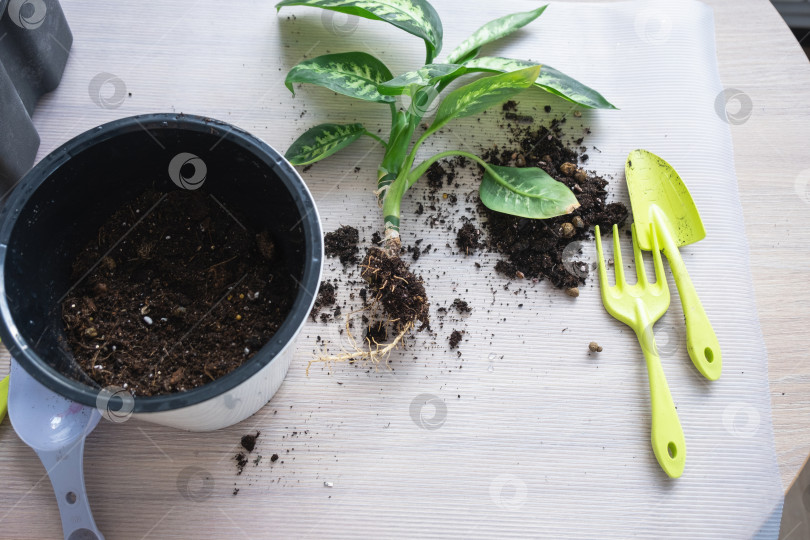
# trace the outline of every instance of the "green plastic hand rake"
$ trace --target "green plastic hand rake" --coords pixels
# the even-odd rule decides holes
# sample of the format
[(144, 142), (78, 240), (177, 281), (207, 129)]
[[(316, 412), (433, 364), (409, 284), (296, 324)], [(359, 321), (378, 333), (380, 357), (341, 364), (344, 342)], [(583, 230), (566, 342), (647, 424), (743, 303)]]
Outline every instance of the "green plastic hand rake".
[(636, 285), (628, 285), (624, 278), (617, 225), (613, 225), (613, 233), (616, 285), (611, 287), (608, 283), (599, 227), (595, 227), (596, 243), (599, 262), (599, 275), (601, 294), (604, 306), (611, 315), (634, 330), (641, 345), (648, 371), (651, 407), (651, 440), (654, 453), (662, 469), (672, 478), (680, 477), (685, 466), (686, 448), (684, 436), (675, 406), (668, 387), (654, 340), (653, 325), (666, 311), (670, 303), (670, 296), (654, 226), (650, 224), (653, 242), (653, 253), (656, 281), (653, 285), (648, 282), (634, 224), (632, 231), (633, 249), (638, 280)]

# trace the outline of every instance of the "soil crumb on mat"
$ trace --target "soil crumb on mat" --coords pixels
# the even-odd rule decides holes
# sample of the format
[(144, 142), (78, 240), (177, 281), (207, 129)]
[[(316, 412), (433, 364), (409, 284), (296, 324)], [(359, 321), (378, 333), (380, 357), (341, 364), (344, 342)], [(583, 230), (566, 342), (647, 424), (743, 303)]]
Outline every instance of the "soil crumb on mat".
[(253, 451), (255, 447), (257, 439), (260, 435), (259, 430), (254, 434), (248, 434), (241, 437), (240, 443), (243, 448), (249, 453)]
[(356, 228), (349, 226), (343, 226), (332, 232), (325, 234), (324, 238), (325, 246), (325, 254), (329, 257), (338, 257), (343, 265), (353, 264), (357, 263), (359, 251), (358, 245), (359, 239), (359, 234)]
[(475, 227), (472, 223), (468, 221), (457, 230), (456, 244), (460, 249), (463, 254), (467, 255), (476, 251), (479, 247), (481, 231)]
[(164, 193), (150, 190), (116, 211), (98, 230), (73, 264), (73, 280), (80, 280), (61, 305), (68, 346), (85, 373), (101, 386), (121, 386), (139, 397), (192, 390), (232, 371), (254, 355), (272, 337), (287, 317), (295, 298), (297, 286), (270, 232), (245, 229), (245, 221), (201, 191), (175, 191)]
[(451, 304), (454, 309), (460, 314), (464, 314), (472, 312), (472, 308), (470, 306), (468, 302), (460, 298), (456, 298)]
[(462, 335), (463, 335), (462, 331), (457, 330), (453, 330), (449, 337), (449, 343), (450, 349), (454, 349), (458, 347), (459, 344), (462, 340)]
[[(336, 286), (333, 284), (323, 280), (320, 285), (319, 290), (310, 315), (313, 321), (316, 321), (318, 316), (323, 308), (329, 307), (335, 304), (337, 299), (336, 294)], [(328, 314), (321, 314), (323, 322), (326, 322), (329, 318)], [(327, 317), (323, 317), (323, 315), (327, 315)]]
[(236, 463), (237, 471), (236, 475), (240, 475), (243, 473), (244, 469), (248, 462), (247, 456), (245, 452), (238, 452), (233, 458)]
[[(240, 445), (243, 450), (236, 453), (233, 457), (233, 459), (236, 463), (237, 475), (241, 475), (248, 463), (249, 459), (248, 455), (252, 453), (255, 448), (257, 440), (260, 435), (259, 430), (254, 434), (247, 434), (242, 436), (240, 440)], [(258, 455), (256, 460), (254, 460), (254, 465), (257, 465), (262, 457)], [(238, 493), (239, 489), (237, 487), (232, 494), (236, 495)]]

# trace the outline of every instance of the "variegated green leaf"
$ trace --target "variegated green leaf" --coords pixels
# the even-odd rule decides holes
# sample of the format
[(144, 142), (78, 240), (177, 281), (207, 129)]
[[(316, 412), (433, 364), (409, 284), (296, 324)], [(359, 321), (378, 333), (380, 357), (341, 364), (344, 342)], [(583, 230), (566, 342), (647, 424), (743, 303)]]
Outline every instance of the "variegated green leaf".
[(447, 59), (448, 63), (462, 62), (466, 59), (471, 58), (471, 53), (473, 53), (483, 45), (492, 42), (508, 35), (531, 22), (541, 15), (548, 5), (545, 5), (531, 11), (511, 14), (491, 21), (477, 30), (450, 53)]
[(435, 120), (427, 133), (433, 133), (452, 119), (476, 114), (502, 102), (532, 85), (538, 74), (540, 69), (539, 65), (508, 73), (484, 78), (461, 87), (451, 92), (442, 102), (437, 111)]
[(290, 147), (284, 157), (294, 165), (306, 165), (323, 159), (339, 151), (361, 137), (366, 132), (363, 126), (359, 123), (344, 125), (328, 123), (312, 127), (300, 136)]
[(462, 57), (457, 60), (457, 63), (461, 64), (465, 64), (470, 60), (476, 57), (479, 53), (481, 49), (482, 48), (478, 47), (470, 51)]
[[(559, 96), (567, 100), (589, 108), (615, 109), (616, 107), (609, 102), (597, 91), (547, 65), (543, 65), (535, 85), (551, 93)], [(496, 57), (482, 57), (473, 59), (466, 63), (465, 68), (472, 72), (509, 72), (536, 64), (529, 61)]]
[(418, 89), (427, 86), (432, 86), (448, 75), (451, 75), (460, 70), (463, 66), (459, 64), (428, 64), (418, 70), (404, 73), (394, 78), (379, 85), (378, 90), (385, 95), (397, 95), (404, 94), (412, 97)]
[(392, 78), (390, 71), (382, 62), (371, 55), (363, 52), (329, 54), (303, 61), (291, 69), (286, 78), (285, 83), (289, 90), (294, 93), (293, 83), (309, 83), (318, 85), (348, 96), (368, 101), (389, 103), (395, 101), (394, 97), (381, 95), (377, 89), (379, 84)]
[(428, 51), (428, 63), (438, 54), (442, 47), (443, 28), (438, 14), (430, 3), (426, 0), (285, 0), (275, 5), (277, 9), (288, 6), (312, 6), (375, 20), (383, 20), (403, 30), (424, 40)]
[(492, 210), (516, 216), (537, 219), (544, 219), (570, 213), (580, 206), (575, 196), (567, 186), (555, 180), (540, 168), (529, 167), (519, 168), (487, 165), (479, 190), (480, 198), (483, 204)]

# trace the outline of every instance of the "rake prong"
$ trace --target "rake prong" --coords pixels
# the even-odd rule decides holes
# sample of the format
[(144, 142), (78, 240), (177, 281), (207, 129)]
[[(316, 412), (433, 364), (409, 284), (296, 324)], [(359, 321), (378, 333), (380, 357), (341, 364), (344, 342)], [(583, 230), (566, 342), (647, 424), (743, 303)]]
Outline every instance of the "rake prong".
[(648, 282), (641, 251), (637, 239), (637, 233), (636, 224), (633, 222), (631, 229), (633, 250), (634, 254), (636, 272), (637, 274), (637, 281), (640, 286), (646, 286)]
[(602, 290), (606, 290), (609, 286), (607, 279), (606, 267), (602, 248), (600, 227), (596, 224), (595, 229), (595, 233), (596, 247), (598, 259), (598, 264), (600, 287)]
[(650, 222), (650, 227), (653, 243), (653, 255), (656, 280), (656, 284), (659, 288), (664, 287), (668, 287), (666, 284), (666, 276), (663, 265), (661, 253), (658, 241), (657, 234), (654, 223)]
[(615, 223), (612, 230), (613, 236), (614, 251), (613, 255), (614, 261), (615, 278), (616, 286), (621, 288), (626, 285), (622, 260), (620, 243), (618, 231), (618, 227)]

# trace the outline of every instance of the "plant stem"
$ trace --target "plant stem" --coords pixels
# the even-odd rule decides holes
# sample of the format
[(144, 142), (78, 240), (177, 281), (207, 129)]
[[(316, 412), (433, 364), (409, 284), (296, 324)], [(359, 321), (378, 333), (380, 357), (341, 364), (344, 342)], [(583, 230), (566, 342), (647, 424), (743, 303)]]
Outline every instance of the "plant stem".
[[(392, 112), (392, 127), (385, 155), (378, 169), (378, 179), (377, 190), (378, 200), (382, 203), (385, 198), (388, 187), (397, 177), (401, 171), (410, 169), (414, 161), (416, 152), (424, 140), (437, 130), (431, 129), (425, 132), (416, 142), (410, 154), (407, 153), (410, 142), (417, 127), (422, 119), (422, 115), (416, 113), (419, 111), (403, 112), (395, 112), (393, 103), (391, 104)], [(431, 97), (428, 93), (429, 100), (424, 106), (428, 108), (438, 94)]]
[[(391, 255), (398, 255), (401, 244), (399, 230), (401, 207), (401, 200), (405, 192), (416, 182), (409, 179), (412, 175), (410, 171), (419, 148), (425, 140), (442, 126), (433, 126), (420, 136), (416, 141), (406, 157), (410, 141), (416, 128), (421, 121), (422, 116), (407, 112), (405, 126), (401, 124), (402, 118), (398, 116), (395, 126), (397, 133), (392, 132), (384, 159), (378, 170), (378, 187), (377, 194), (383, 209), (385, 238), (384, 243), (385, 248)], [(428, 50), (426, 64), (432, 60)], [(428, 107), (436, 96), (424, 105)], [(474, 159), (478, 160), (476, 156), (469, 155)], [(434, 156), (433, 160), (442, 158)]]
[(416, 125), (407, 113), (400, 112), (397, 117), (397, 121), (391, 134), (385, 155), (378, 169), (377, 193), (379, 202), (382, 203), (387, 196), (386, 194), (391, 183), (396, 179), (403, 167), (407, 154), (409, 144), (414, 132)]
[(433, 132), (432, 130), (428, 130), (417, 139), (403, 167), (403, 170), (409, 170), (412, 166), (416, 156), (417, 151), (421, 145)]
[(378, 136), (366, 130), (365, 132), (364, 130), (364, 134), (374, 139), (380, 143), (384, 148), (388, 148), (388, 144), (382, 139)]
[[(429, 129), (418, 138), (393, 182), (390, 179), (390, 172), (386, 178), (390, 180), (383, 199), (383, 208), (385, 239), (385, 248), (392, 254), (398, 254), (400, 245), (399, 231), (401, 200), (405, 192), (417, 181), (410, 179), (413, 174), (410, 170), (413, 164), (417, 152), (422, 143), (435, 131)], [(432, 162), (444, 156), (446, 152), (430, 158), (430, 163), (424, 162), (416, 169), (425, 168), (416, 178), (417, 179), (425, 172)], [(412, 133), (419, 119), (415, 119), (412, 123), (409, 133)], [(478, 158), (464, 152), (474, 159), (478, 161)]]
[(408, 187), (407, 182), (409, 169), (403, 167), (400, 173), (396, 178), (389, 186), (383, 202), (384, 230), (384, 245), (386, 250), (393, 255), (398, 255), (401, 243), (399, 237), (399, 232), (401, 200)]
[(486, 170), (495, 176), (499, 177), (484, 160), (473, 154), (464, 151), (454, 150), (439, 153), (425, 160), (408, 174), (407, 186), (406, 190), (412, 186), (424, 174), (425, 174), (430, 166), (437, 161), (443, 158), (456, 155), (461, 155), (478, 163)]

